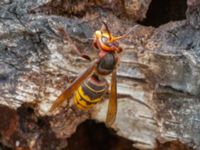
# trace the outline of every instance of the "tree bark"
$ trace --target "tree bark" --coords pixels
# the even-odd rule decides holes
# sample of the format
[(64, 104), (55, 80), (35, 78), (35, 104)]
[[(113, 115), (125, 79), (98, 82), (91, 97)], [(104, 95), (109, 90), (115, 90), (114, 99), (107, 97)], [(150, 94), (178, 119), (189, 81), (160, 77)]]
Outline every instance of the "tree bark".
[(200, 4), (194, 0), (188, 0), (187, 18), (185, 20), (170, 22), (160, 26), (157, 28), (140, 25), (134, 22), (145, 18), (151, 0), (142, 1), (138, 0), (110, 1), (96, 0), (87, 2), (85, 1), (53, 1), (49, 0), (31, 1), (18, 0), (14, 1), (9, 1), (3, 0), (0, 4), (0, 92), (0, 107), (2, 124), (0, 125), (1, 143), (6, 146), (16, 149), (60, 149), (67, 147), (68, 139), (76, 130), (77, 126), (87, 119), (94, 119), (100, 122), (105, 122), (108, 103), (107, 96), (104, 101), (89, 112), (83, 112), (74, 107), (68, 107), (65, 105), (54, 113), (49, 113), (49, 108), (64, 88), (69, 86), (79, 73), (84, 71), (91, 62), (80, 57), (80, 53), (89, 54), (93, 61), (97, 56), (98, 51), (93, 48), (91, 39), (95, 30), (101, 29), (102, 21), (106, 21), (113, 34), (120, 35), (131, 31), (128, 38), (121, 41), (120, 43), (124, 50), (120, 60), (120, 65), (117, 70), (118, 90), (118, 109), (116, 121), (111, 127), (115, 130), (117, 134), (134, 142), (133, 146), (140, 149), (154, 149), (171, 147), (171, 149), (200, 149), (199, 124), (200, 67), (199, 60), (199, 38), (200, 34), (199, 27), (200, 21), (199, 16)]

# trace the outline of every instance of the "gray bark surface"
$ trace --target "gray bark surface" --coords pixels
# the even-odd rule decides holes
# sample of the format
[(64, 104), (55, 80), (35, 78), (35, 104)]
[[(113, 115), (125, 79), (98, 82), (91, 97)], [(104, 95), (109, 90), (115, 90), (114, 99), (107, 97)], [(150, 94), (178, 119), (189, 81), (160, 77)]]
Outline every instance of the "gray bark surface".
[[(124, 50), (120, 58), (120, 65), (117, 70), (118, 84), (118, 111), (116, 121), (111, 127), (116, 130), (117, 134), (134, 142), (133, 146), (140, 149), (155, 149), (168, 142), (174, 141), (178, 149), (189, 149), (188, 147), (199, 150), (200, 146), (199, 122), (200, 116), (199, 106), (200, 94), (200, 46), (199, 42), (200, 32), (200, 4), (194, 0), (187, 0), (188, 7), (186, 20), (170, 22), (157, 28), (143, 26), (135, 23), (135, 21), (142, 20), (145, 16), (151, 0), (146, 1), (138, 0), (124, 0), (122, 6), (122, 1), (107, 1), (95, 0), (88, 3), (85, 1), (75, 1), (72, 3), (67, 1), (35, 0), (30, 1), (20, 0), (2, 0), (0, 4), (0, 109), (2, 121), (6, 124), (0, 125), (0, 132), (2, 136), (1, 143), (9, 147), (15, 148), (34, 149), (60, 149), (67, 146), (67, 139), (75, 132), (78, 125), (87, 119), (94, 119), (101, 122), (105, 121), (108, 100), (106, 96), (104, 101), (89, 112), (84, 113), (73, 107), (67, 108), (65, 104), (60, 110), (52, 114), (48, 112), (50, 107), (60, 93), (82, 72), (87, 68), (90, 62), (80, 57), (74, 49), (75, 48), (91, 56), (92, 59), (96, 58), (98, 51), (93, 48), (91, 39), (95, 30), (101, 29), (102, 21), (106, 21), (113, 34), (120, 35), (132, 30), (129, 37), (121, 41), (120, 43)], [(44, 143), (49, 140), (54, 141), (49, 144)], [(117, 9), (119, 10), (117, 14), (113, 13)], [(186, 144), (181, 148), (177, 146)], [(7, 118), (2, 114), (7, 114)]]

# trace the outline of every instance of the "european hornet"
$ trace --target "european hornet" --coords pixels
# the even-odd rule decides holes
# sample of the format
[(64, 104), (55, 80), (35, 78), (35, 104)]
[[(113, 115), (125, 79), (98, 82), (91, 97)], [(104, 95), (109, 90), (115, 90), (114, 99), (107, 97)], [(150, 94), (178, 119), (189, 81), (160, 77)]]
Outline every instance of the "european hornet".
[(71, 85), (66, 89), (60, 95), (53, 104), (50, 109), (51, 112), (62, 104), (65, 100), (69, 100), (74, 93), (73, 101), (74, 105), (78, 108), (82, 110), (88, 110), (103, 99), (103, 97), (108, 89), (108, 83), (104, 77), (112, 73), (111, 86), (109, 101), (107, 116), (106, 120), (106, 124), (111, 125), (115, 121), (117, 110), (117, 88), (116, 73), (117, 65), (119, 61), (118, 54), (122, 52), (122, 49), (117, 41), (127, 36), (127, 34), (120, 36), (116, 37), (111, 34), (107, 26), (104, 22), (102, 28), (94, 33), (93, 44), (94, 47), (99, 50), (99, 57), (95, 60), (93, 62), (89, 68), (75, 79)]

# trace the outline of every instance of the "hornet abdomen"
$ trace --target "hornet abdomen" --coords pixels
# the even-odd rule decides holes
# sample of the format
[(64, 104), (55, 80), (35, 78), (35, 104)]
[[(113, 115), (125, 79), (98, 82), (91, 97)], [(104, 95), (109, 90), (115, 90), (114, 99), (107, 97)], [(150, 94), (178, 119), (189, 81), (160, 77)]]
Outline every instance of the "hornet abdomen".
[(94, 73), (93, 75), (83, 82), (76, 92), (74, 96), (74, 104), (79, 108), (83, 110), (87, 110), (94, 106), (97, 103), (101, 101), (107, 89), (107, 81), (103, 78), (101, 78)]

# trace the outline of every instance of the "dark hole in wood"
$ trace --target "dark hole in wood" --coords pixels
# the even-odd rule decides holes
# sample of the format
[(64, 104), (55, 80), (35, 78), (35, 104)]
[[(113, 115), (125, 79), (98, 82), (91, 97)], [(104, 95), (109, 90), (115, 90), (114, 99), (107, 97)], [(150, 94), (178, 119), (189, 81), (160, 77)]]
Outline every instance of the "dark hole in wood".
[(148, 26), (152, 26), (157, 27), (161, 25), (171, 21), (182, 20), (186, 19), (186, 15), (185, 14), (187, 7), (187, 5), (186, 0), (152, 0), (152, 1), (148, 10), (146, 17), (143, 21), (137, 23)]
[(76, 132), (72, 135), (68, 141), (68, 150), (95, 150), (138, 150), (134, 148), (132, 146), (133, 142), (129, 140), (119, 136), (112, 130), (106, 127), (104, 123), (98, 123), (93, 120), (86, 120), (86, 121), (79, 125)]
[(0, 150), (12, 150), (12, 148), (10, 148), (0, 143)]
[(27, 113), (32, 114), (34, 113), (34, 109), (31, 107), (27, 107)]

